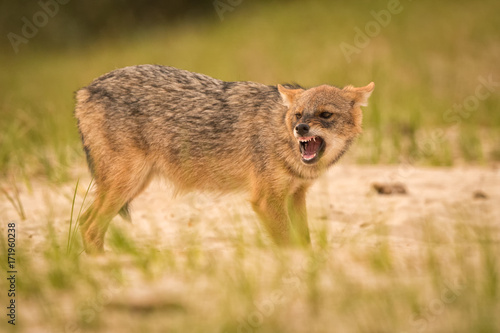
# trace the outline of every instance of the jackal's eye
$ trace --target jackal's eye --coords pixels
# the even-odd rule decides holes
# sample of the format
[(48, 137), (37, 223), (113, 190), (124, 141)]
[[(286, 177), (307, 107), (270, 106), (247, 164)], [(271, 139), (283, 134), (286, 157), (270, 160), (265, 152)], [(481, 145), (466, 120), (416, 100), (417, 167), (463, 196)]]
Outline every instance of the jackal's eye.
[(300, 113), (296, 113), (295, 116), (297, 120), (301, 118), (301, 114)]
[(321, 112), (319, 116), (322, 118), (327, 119), (331, 117), (332, 115), (332, 113), (328, 112)]

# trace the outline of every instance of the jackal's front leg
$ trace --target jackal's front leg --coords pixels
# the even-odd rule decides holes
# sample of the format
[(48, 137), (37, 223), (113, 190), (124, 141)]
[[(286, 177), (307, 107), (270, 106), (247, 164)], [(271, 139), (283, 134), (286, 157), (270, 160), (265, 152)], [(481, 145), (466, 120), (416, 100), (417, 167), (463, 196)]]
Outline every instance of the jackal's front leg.
[(290, 244), (292, 239), (291, 236), (290, 220), (286, 206), (286, 197), (272, 194), (266, 194), (264, 195), (256, 196), (252, 201), (252, 205), (254, 210), (275, 242), (279, 245), (286, 245)]
[(304, 186), (305, 187), (300, 187), (297, 191), (288, 198), (288, 211), (291, 222), (292, 230), (292, 235), (294, 242), (304, 245), (310, 244), (310, 237), (307, 218), (306, 201), (306, 194), (308, 187)]

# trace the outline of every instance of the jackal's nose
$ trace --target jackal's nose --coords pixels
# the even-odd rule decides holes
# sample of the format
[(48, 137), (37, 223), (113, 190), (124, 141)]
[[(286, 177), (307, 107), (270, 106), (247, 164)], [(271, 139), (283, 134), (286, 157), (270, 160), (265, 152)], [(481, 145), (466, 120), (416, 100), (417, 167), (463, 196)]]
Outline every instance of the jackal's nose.
[(298, 124), (295, 129), (297, 133), (301, 136), (302, 136), (306, 135), (309, 131), (310, 128), (308, 124), (302, 123), (300, 124)]

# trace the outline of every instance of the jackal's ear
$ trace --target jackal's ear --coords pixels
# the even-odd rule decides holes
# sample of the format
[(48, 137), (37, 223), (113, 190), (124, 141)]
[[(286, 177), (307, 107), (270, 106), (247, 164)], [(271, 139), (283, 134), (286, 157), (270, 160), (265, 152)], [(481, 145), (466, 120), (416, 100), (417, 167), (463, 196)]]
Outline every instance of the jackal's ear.
[(300, 94), (300, 93), (304, 91), (303, 89), (294, 89), (286, 88), (279, 84), (278, 83), (277, 87), (280, 93), (282, 99), (285, 106), (290, 107), (294, 102)]
[(367, 106), (368, 102), (368, 99), (373, 91), (375, 86), (374, 82), (372, 82), (367, 85), (363, 87), (358, 87), (348, 86), (344, 88), (344, 90), (353, 92), (354, 94), (354, 100), (355, 105), (362, 106)]

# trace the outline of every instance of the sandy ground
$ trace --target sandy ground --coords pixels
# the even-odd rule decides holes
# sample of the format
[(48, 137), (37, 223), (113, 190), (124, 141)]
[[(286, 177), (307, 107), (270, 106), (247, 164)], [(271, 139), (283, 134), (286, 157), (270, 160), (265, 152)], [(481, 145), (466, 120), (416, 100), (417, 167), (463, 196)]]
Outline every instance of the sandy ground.
[[(378, 225), (385, 225), (393, 242), (409, 247), (417, 239), (421, 239), (418, 226), (425, 221), (432, 221), (437, 228), (442, 228), (442, 236), (451, 235), (453, 224), (464, 220), (480, 220), (491, 223), (493, 229), (500, 226), (500, 169), (492, 167), (418, 168), (403, 166), (359, 166), (342, 164), (333, 168), (312, 187), (308, 196), (309, 221), (314, 243), (314, 232), (326, 226), (333, 241), (339, 237), (356, 237), (368, 235), (367, 231)], [(181, 246), (183, 237), (197, 237), (207, 247), (224, 247), (228, 237), (235, 237), (242, 233), (247, 237), (263, 237), (265, 242), (269, 241), (259, 224), (243, 194), (234, 194), (218, 196), (202, 193), (193, 193), (175, 197), (169, 185), (157, 180), (133, 202), (132, 211), (133, 223), (129, 224), (116, 216), (114, 225), (127, 231), (135, 241), (157, 244), (158, 249)], [(67, 233), (74, 184), (59, 186), (33, 181), (29, 190), (23, 183), (18, 184), (20, 195), (27, 217), (26, 221), (22, 221), (10, 202), (3, 195), (0, 200), (0, 214), (3, 224), (9, 221), (17, 221), (20, 237), (26, 247), (35, 250), (44, 240), (44, 229), (50, 220), (58, 232)], [(375, 182), (382, 183), (401, 182), (407, 190), (407, 194), (381, 195), (372, 188)], [(81, 204), (89, 179), (83, 170), (75, 210)], [(7, 191), (12, 192), (12, 186), (6, 186)]]
[[(366, 272), (367, 264), (358, 262), (370, 258), (370, 253), (379, 253), (384, 244), (390, 246), (393, 260), (398, 272), (417, 280), (430, 274), (418, 260), (426, 260), (418, 254), (426, 249), (425, 242), (436, 244), (441, 260), (448, 260), (447, 252), (465, 248), (464, 253), (472, 254), (462, 233), (457, 236), (461, 225), (466, 225), (465, 229), (474, 228), (475, 224), (487, 233), (489, 240), (500, 242), (500, 169), (492, 167), (418, 168), (399, 166), (361, 166), (341, 164), (332, 169), (311, 188), (308, 198), (309, 223), (314, 247), (326, 242), (330, 254), (329, 262), (352, 279), (381, 287), (381, 282), (373, 272)], [(222, 262), (223, 272), (234, 264), (234, 255), (240, 243), (247, 244), (245, 251), (254, 253), (239, 265), (278, 267), (279, 256), (269, 256), (262, 249), (272, 248), (270, 239), (260, 225), (243, 194), (215, 196), (198, 192), (175, 197), (171, 188), (164, 182), (156, 181), (133, 203), (132, 224), (116, 216), (111, 227), (124, 234), (137, 246), (173, 254), (180, 258), (188, 258), (193, 246), (203, 250), (207, 257)], [(113, 232), (108, 232), (106, 255), (98, 258), (88, 258), (93, 264), (105, 264), (111, 258), (118, 261), (127, 273), (126, 288), (117, 289), (105, 303), (106, 313), (103, 332), (122, 332), (123, 327), (114, 323), (122, 323), (126, 327), (142, 322), (128, 313), (135, 309), (177, 306), (190, 309), (188, 320), (203, 314), (210, 315), (214, 305), (209, 302), (200, 303), (192, 301), (192, 295), (208, 295), (221, 310), (227, 307), (217, 285), (213, 286), (203, 277), (192, 286), (193, 279), (183, 275), (182, 271), (159, 273), (160, 278), (153, 281), (147, 280), (128, 261), (127, 256), (116, 252), (110, 244)], [(75, 184), (55, 185), (42, 181), (32, 181), (30, 186), (18, 181), (17, 185), (27, 218), (22, 222), (13, 206), (4, 196), (0, 196), (0, 232), (5, 235), (7, 222), (16, 222), (18, 235), (17, 247), (39, 259), (43, 266), (44, 249), (54, 244), (47, 237), (49, 229), (53, 228), (64, 252), (67, 238), (71, 205)], [(74, 290), (75, 295), (57, 294), (58, 302), (67, 302), (68, 306), (55, 307), (62, 317), (52, 325), (71, 325), (77, 323), (81, 300), (88, 298), (85, 291)], [(322, 325), (342, 318), (308, 321), (307, 311), (291, 302), (283, 306), (288, 309), (280, 320), (287, 326), (291, 319), (296, 332), (310, 331), (309, 323), (318, 323), (315, 331), (320, 331)], [(51, 323), (45, 320), (44, 307), (33, 301), (26, 301), (23, 311), (27, 332), (52, 332)], [(400, 183), (406, 190), (406, 194), (381, 195), (373, 188), (374, 183)], [(90, 179), (85, 169), (75, 171), (81, 178), (75, 206), (75, 216), (81, 204)], [(301, 276), (305, 266), (293, 265), (294, 276)], [(3, 183), (9, 194), (14, 194), (14, 186)], [(298, 286), (297, 291), (307, 290), (305, 283)], [(288, 290), (289, 285), (282, 283), (279, 290)], [(450, 270), (460, 269), (457, 265), (449, 265)], [(298, 256), (299, 260), (305, 253), (297, 251)], [(448, 322), (459, 320), (449, 317)], [(274, 275), (268, 271), (267, 278)]]

